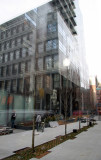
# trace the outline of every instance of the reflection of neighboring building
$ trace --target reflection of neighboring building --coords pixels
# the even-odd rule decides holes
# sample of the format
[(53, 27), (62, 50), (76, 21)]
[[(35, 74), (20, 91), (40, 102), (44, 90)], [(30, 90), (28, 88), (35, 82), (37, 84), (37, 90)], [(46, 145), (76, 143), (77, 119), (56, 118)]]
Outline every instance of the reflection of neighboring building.
[[(32, 70), (31, 65), (33, 62), (35, 52), (36, 34), (36, 26), (31, 24), (26, 18), (26, 15), (22, 15), (17, 18), (3, 24), (5, 31), (1, 32), (0, 43), (0, 88), (3, 89), (7, 90), (9, 92), (14, 93), (18, 93), (29, 92), (30, 90), (30, 85), (31, 78), (30, 80)], [(35, 16), (34, 10), (33, 12), (29, 12), (28, 15), (34, 17), (34, 20), (36, 15)], [(32, 52), (32, 47), (28, 46), (27, 48), (26, 42), (27, 43), (31, 44), (34, 43), (33, 47), (33, 51)]]
[(96, 92), (97, 102), (97, 106), (96, 104), (98, 114), (101, 114), (101, 88), (96, 88)]
[(97, 112), (99, 114), (101, 114), (101, 79), (98, 78), (100, 77), (96, 77), (96, 94), (97, 104), (96, 102)]
[(90, 77), (90, 98), (91, 110), (96, 110), (96, 88), (95, 77)]
[[(36, 13), (34, 9), (33, 11), (29, 12), (18, 17), (3, 24), (3, 30), (0, 30), (0, 97), (0, 109), (5, 111), (2, 112), (4, 113), (0, 113), (0, 123), (5, 123), (5, 121), (9, 121), (5, 118), (8, 117), (10, 122), (10, 116), (11, 113), (7, 113), (10, 115), (8, 116), (6, 116), (6, 110), (9, 110), (9, 112), (13, 109), (16, 111), (19, 110), (24, 113), (24, 109), (29, 110), (29, 109), (33, 109), (33, 104), (31, 99), (33, 99), (30, 97), (28, 98), (30, 91), (31, 93), (32, 85), (32, 80), (33, 76), (32, 74), (35, 54), (36, 40)], [(27, 114), (23, 119), (23, 117), (20, 112), (17, 115), (17, 119), (21, 122), (24, 118), (26, 119), (30, 119), (29, 115)], [(6, 103), (8, 98), (8, 94), (9, 95), (13, 96), (13, 103), (10, 104)], [(3, 97), (7, 97), (4, 105), (2, 102)], [(30, 16), (31, 22), (28, 19)], [(30, 45), (33, 44), (33, 46)], [(5, 92), (2, 91), (4, 90)]]
[[(77, 110), (81, 107), (80, 84), (80, 77), (81, 73), (80, 64), (80, 60), (78, 48), (77, 33), (75, 29), (76, 24), (75, 17), (76, 17), (75, 10), (75, 5), (73, 0), (69, 1), (52, 0), (51, 2), (46, 4), (3, 24), (2, 27), (6, 29), (0, 32), (0, 89), (5, 90), (12, 94), (16, 96), (20, 96), (20, 100), (22, 103), (21, 107), (28, 110), (28, 102), (26, 106), (26, 104), (32, 96), (36, 87), (36, 104), (34, 107), (35, 109), (50, 110), (58, 110), (58, 112), (62, 112), (64, 103), (64, 92), (66, 88), (66, 82), (68, 79), (68, 88), (72, 90), (68, 99), (69, 110), (72, 115), (72, 110)], [(68, 74), (67, 72), (67, 68), (64, 68), (63, 61), (67, 58), (69, 58), (71, 62)], [(55, 106), (52, 102), (51, 97), (53, 92), (55, 88), (57, 96), (57, 102)], [(17, 108), (16, 104), (14, 101), (13, 107)], [(22, 98), (25, 97), (25, 99)]]
[(91, 111), (90, 100), (90, 89), (87, 89), (81, 88), (81, 100), (82, 104), (81, 102), (82, 106), (82, 111), (85, 113), (87, 113), (87, 111)]

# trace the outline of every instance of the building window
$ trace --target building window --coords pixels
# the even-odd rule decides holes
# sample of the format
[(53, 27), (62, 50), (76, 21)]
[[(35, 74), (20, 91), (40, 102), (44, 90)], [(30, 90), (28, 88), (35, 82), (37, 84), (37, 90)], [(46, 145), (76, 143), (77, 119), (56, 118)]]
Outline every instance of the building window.
[(8, 60), (8, 54), (5, 54), (4, 59), (5, 62), (9, 61)]
[(42, 89), (42, 76), (37, 76), (36, 79), (36, 87), (38, 91), (41, 87)]
[(14, 60), (13, 59), (14, 53), (12, 52), (10, 52), (10, 61)]
[(30, 91), (30, 78), (28, 77), (29, 78), (25, 78), (24, 85), (24, 89), (25, 93)]
[(18, 37), (16, 40), (17, 45), (20, 45), (22, 41), (21, 38), (22, 37)]
[(3, 31), (0, 36), (1, 39), (3, 39)]
[(57, 43), (58, 43), (57, 39), (53, 39), (55, 40), (50, 40), (46, 42), (46, 51), (51, 51), (49, 50), (57, 49)]
[(48, 33), (56, 32), (57, 28), (57, 25), (55, 21), (54, 23), (50, 24), (48, 24)]
[(23, 79), (19, 79), (18, 82), (18, 91), (22, 93), (23, 93)]
[(26, 20), (25, 19), (24, 26), (24, 30), (27, 30), (29, 27), (29, 22)]
[(7, 42), (6, 44), (6, 48), (9, 49), (10, 47), (10, 42)]
[(20, 57), (20, 50), (16, 50), (15, 53), (15, 59), (19, 59)]
[(3, 39), (3, 31), (1, 34), (1, 39)]
[(11, 43), (11, 47), (14, 48), (15, 46), (15, 40), (12, 40)]
[(6, 35), (5, 32), (2, 32), (1, 35), (1, 39), (4, 39)]
[(22, 25), (18, 25), (17, 28), (17, 33), (23, 32), (22, 31)]
[(60, 79), (59, 74), (54, 74), (53, 81), (54, 88), (59, 88), (60, 84)]
[(6, 75), (9, 76), (11, 75), (11, 65), (9, 65), (7, 66)]
[(66, 79), (67, 78), (63, 77), (63, 86), (65, 89), (66, 85)]
[(4, 44), (4, 50), (6, 50), (6, 41)]
[(38, 45), (38, 53), (43, 53), (44, 51), (44, 45), (45, 44), (41, 43), (39, 44)]
[(26, 67), (25, 68), (26, 72), (30, 72), (31, 68), (31, 62), (29, 61), (26, 62)]
[(52, 13), (48, 13), (47, 17), (48, 21), (55, 20), (57, 17), (57, 13), (55, 12), (50, 12)]
[(12, 80), (12, 91), (15, 92), (16, 92), (17, 87), (16, 86), (16, 80)]
[(25, 70), (26, 72), (30, 72), (31, 68), (31, 62), (29, 61), (27, 61), (25, 65)]
[(57, 49), (57, 40), (55, 39), (53, 40), (52, 41), (52, 49)]
[(2, 73), (1, 69), (2, 70), (0, 67), (0, 78), (2, 76), (1, 71)]
[(19, 72), (21, 73), (25, 73), (25, 62), (23, 62), (19, 64)]
[(10, 40), (9, 43), (9, 48), (11, 48), (11, 41), (13, 40)]
[(2, 61), (4, 64), (5, 58), (4, 60), (5, 55), (4, 57), (5, 54), (3, 54), (2, 57)]
[(39, 70), (39, 71), (43, 70), (43, 58), (39, 58), (38, 60), (37, 58), (37, 70)]
[(6, 67), (1, 67), (1, 75), (4, 76), (6, 75)]
[(30, 33), (27, 38), (29, 41), (32, 41), (33, 39), (34, 38), (32, 33)]
[(47, 17), (49, 21), (53, 19), (53, 17), (52, 13), (48, 13)]
[(24, 43), (27, 39), (27, 35), (24, 35), (23, 37), (23, 41)]
[(28, 49), (27, 48), (23, 48), (22, 51), (22, 57), (26, 57), (27, 53), (28, 53)]
[(4, 51), (4, 46), (5, 46), (4, 42), (1, 46), (1, 50)]
[(48, 41), (47, 40), (46, 47), (46, 51), (48, 51), (52, 50), (52, 40)]
[(27, 36), (26, 34), (26, 38), (23, 39), (23, 45), (28, 48), (32, 45), (31, 44), (29, 40), (28, 41)]
[(33, 55), (34, 50), (32, 49), (34, 48), (30, 47), (28, 49), (28, 53), (29, 57), (31, 55)]
[(23, 30), (23, 25), (22, 24), (18, 26), (19, 33), (20, 32), (24, 31)]
[(6, 81), (5, 84), (5, 89), (10, 92), (10, 81)]
[(1, 43), (0, 45), (0, 52), (2, 50)]
[(12, 34), (15, 35), (17, 31), (16, 27), (12, 28)]
[(6, 31), (6, 37), (10, 37), (11, 35), (11, 30), (10, 29)]
[(3, 55), (0, 55), (0, 63), (2, 63), (3, 59)]
[(52, 58), (53, 57), (49, 56), (45, 58), (45, 69), (47, 70), (52, 68)]
[(51, 78), (50, 80), (50, 75), (45, 75), (45, 87), (49, 89), (50, 88)]
[(58, 55), (54, 55), (53, 60), (53, 66), (54, 68), (58, 68)]
[(0, 81), (0, 89), (4, 89), (5, 85), (4, 81)]
[(15, 75), (18, 73), (18, 64), (14, 64), (13, 67), (12, 74)]

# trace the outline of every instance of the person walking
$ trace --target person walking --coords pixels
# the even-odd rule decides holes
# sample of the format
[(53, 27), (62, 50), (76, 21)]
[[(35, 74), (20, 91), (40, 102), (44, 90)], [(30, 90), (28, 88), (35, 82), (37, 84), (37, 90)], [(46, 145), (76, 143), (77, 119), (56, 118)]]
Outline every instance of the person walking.
[(15, 124), (16, 114), (14, 110), (11, 116), (11, 128), (14, 128)]
[(41, 115), (37, 115), (36, 120), (36, 126), (38, 132), (41, 125)]

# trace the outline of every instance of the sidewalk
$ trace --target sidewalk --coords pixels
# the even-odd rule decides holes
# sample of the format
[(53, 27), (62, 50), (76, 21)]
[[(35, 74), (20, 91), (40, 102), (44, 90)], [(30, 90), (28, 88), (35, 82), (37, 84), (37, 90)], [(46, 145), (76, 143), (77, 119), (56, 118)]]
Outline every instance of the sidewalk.
[[(0, 137), (0, 159), (7, 157), (14, 154), (13, 152), (20, 149), (27, 147), (31, 147), (32, 143), (32, 131), (21, 131), (18, 133), (17, 134), (18, 130), (14, 130), (14, 134), (7, 135), (1, 136)], [(43, 132), (35, 132), (35, 146), (46, 142), (53, 139), (57, 136), (60, 135), (64, 135), (65, 132), (64, 125), (61, 125), (55, 128), (45, 128), (45, 131)], [(72, 132), (73, 129), (77, 129), (79, 128), (79, 124), (77, 121), (76, 123), (72, 123), (67, 125), (67, 133)], [(88, 125), (85, 123), (80, 124), (83, 126), (84, 125)]]
[[(51, 152), (39, 160), (42, 160), (73, 160), (101, 160), (101, 122), (98, 122), (98, 124), (91, 128), (89, 128), (87, 132), (83, 132), (75, 137), (77, 137), (77, 138), (73, 140), (69, 140), (55, 147), (50, 150)], [(33, 158), (29, 160), (38, 160), (35, 158)]]

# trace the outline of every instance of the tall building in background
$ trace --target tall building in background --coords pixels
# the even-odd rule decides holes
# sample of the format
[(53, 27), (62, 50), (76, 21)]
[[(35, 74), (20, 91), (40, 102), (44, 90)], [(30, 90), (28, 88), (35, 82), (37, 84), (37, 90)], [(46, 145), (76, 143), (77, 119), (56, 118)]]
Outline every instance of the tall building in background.
[(98, 79), (100, 78), (96, 76), (95, 81), (96, 79), (96, 110), (99, 115), (101, 115), (101, 79)]
[(97, 104), (96, 97), (96, 85), (95, 76), (91, 76), (93, 77), (90, 77), (90, 99), (91, 109), (92, 111), (96, 110), (96, 102)]
[[(68, 106), (67, 114), (72, 115), (73, 111), (82, 109), (82, 100), (81, 87), (83, 82), (83, 88), (87, 88), (85, 84), (86, 78), (84, 79), (86, 76), (85, 68), (81, 67), (86, 64), (85, 61), (85, 56), (82, 52), (82, 57), (79, 47), (80, 40), (78, 38), (78, 33), (75, 28), (77, 25), (75, 18), (76, 16), (75, 8), (75, 4), (73, 0), (69, 1), (53, 0), (46, 4), (28, 12), (24, 14), (1, 25), (0, 34), (0, 99), (0, 110), (7, 110), (6, 117), (5, 114), (0, 115), (0, 123), (6, 123), (10, 121), (10, 110), (14, 109), (17, 113), (17, 121), (27, 121), (32, 119), (33, 111), (39, 110), (42, 111), (53, 111), (56, 113), (64, 113), (64, 104), (66, 99)], [(70, 64), (69, 69), (65, 67), (63, 62), (67, 59), (70, 59)], [(64, 95), (66, 93), (66, 88), (69, 95), (67, 100)]]

